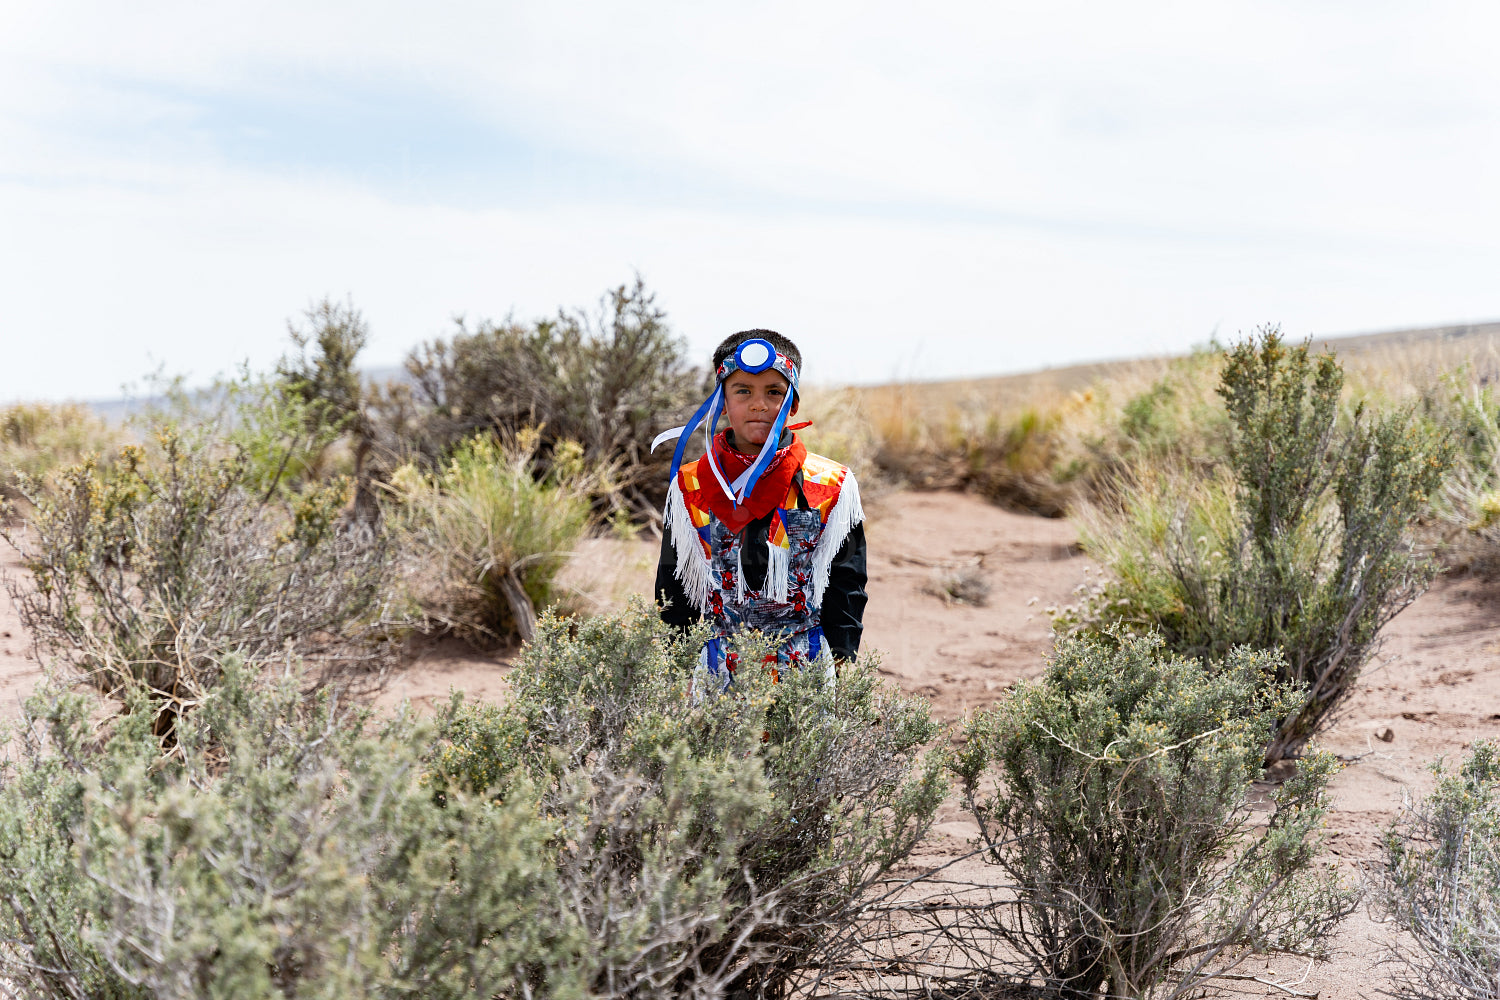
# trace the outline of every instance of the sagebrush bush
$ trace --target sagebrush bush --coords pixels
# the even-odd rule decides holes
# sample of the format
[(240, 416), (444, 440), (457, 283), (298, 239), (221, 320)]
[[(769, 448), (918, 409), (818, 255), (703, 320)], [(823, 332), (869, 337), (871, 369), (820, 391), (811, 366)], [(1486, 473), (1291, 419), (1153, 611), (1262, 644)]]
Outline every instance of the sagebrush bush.
[(585, 469), (582, 451), (574, 442), (557, 442), (547, 469), (537, 468), (538, 433), (527, 429), (503, 442), (483, 433), (458, 445), (440, 472), (427, 476), (410, 464), (393, 475), (390, 490), (404, 507), (405, 536), (415, 563), (415, 593), (428, 616), (462, 635), (494, 638), (513, 634), (528, 642), (534, 635), (537, 607), (545, 608), (554, 601), (554, 580), (590, 522), (589, 488), (594, 480)]
[(379, 726), (329, 692), (309, 701), (295, 673), (270, 678), (231, 657), (223, 664), (221, 681), (178, 726), (174, 751), (164, 758), (145, 712), (125, 713), (102, 741), (94, 738), (86, 698), (54, 693), (32, 699), (0, 788), (0, 974), (19, 995), (30, 998), (375, 997), (455, 998), (479, 996), (570, 995), (583, 942), (574, 929), (539, 919), (556, 890), (543, 848), (554, 828), (520, 790), (503, 802), (473, 799), (451, 788), (438, 804), (423, 767), (431, 748), (431, 728), (404, 716)]
[(370, 392), (357, 366), (358, 357), (368, 342), (369, 331), (361, 313), (349, 303), (339, 304), (326, 298), (304, 312), (304, 327), (288, 326), (295, 352), (285, 355), (278, 364), (274, 384), (277, 397), (288, 407), (300, 411), (301, 429), (310, 446), (324, 447), (341, 438), (349, 440), (354, 486), (354, 511), (359, 520), (372, 523), (378, 514), (377, 497), (373, 487), (372, 453), (376, 445), (377, 430)]
[(1437, 785), (1422, 801), (1407, 802), (1385, 836), (1385, 862), (1378, 885), (1379, 905), (1409, 937), (1395, 939), (1392, 956), (1396, 995), (1441, 1000), (1493, 1000), (1500, 995), (1500, 746), (1487, 740), (1476, 743), (1456, 774), (1446, 770), (1441, 760), (1434, 765)]
[(27, 701), (20, 724), (7, 732), (6, 757), (0, 764), (0, 951), (0, 977), (24, 1000), (147, 1000), (150, 994), (121, 978), (94, 944), (91, 936), (105, 904), (105, 892), (84, 873), (77, 854), (75, 832), (83, 821), (89, 783), (116, 770), (104, 761), (151, 760), (159, 754), (159, 744), (150, 731), (149, 713), (130, 718), (103, 743), (97, 742), (88, 718), (92, 705), (83, 695), (43, 691)]
[(704, 394), (702, 377), (686, 360), (685, 343), (673, 333), (655, 299), (638, 277), (634, 284), (609, 291), (594, 314), (576, 310), (530, 324), (484, 322), (471, 329), (463, 325), (448, 340), (439, 339), (412, 352), (405, 365), (413, 383), (415, 406), (402, 408), (404, 426), (395, 432), (437, 468), (452, 447), (482, 431), (512, 437), (526, 428), (542, 428), (540, 456), (545, 460), (557, 441), (580, 443), (590, 466), (615, 470), (615, 475), (597, 481), (597, 501), (605, 511), (623, 510), (638, 520), (659, 519), (666, 488), (666, 466), (671, 452), (652, 457), (649, 448), (656, 434), (677, 422)]
[(682, 636), (662, 624), (654, 607), (640, 603), (621, 615), (568, 622), (547, 616), (511, 678), (514, 696), (504, 707), (453, 704), (443, 720), (444, 744), (435, 767), (445, 785), (507, 799), (515, 788), (538, 788), (544, 812), (559, 823), (547, 850), (560, 882), (553, 920), (587, 929), (592, 996), (781, 996), (792, 986), (799, 966), (848, 923), (864, 889), (907, 855), (926, 831), (945, 792), (939, 759), (920, 755), (936, 731), (924, 702), (901, 696), (879, 680), (871, 663), (847, 664), (835, 682), (813, 668), (774, 675), (763, 644), (741, 646), (735, 686), (723, 697), (693, 688), (701, 634)]
[[(965, 803), (979, 823), (986, 860), (999, 865), (1015, 888), (1016, 901), (986, 910), (994, 934), (1018, 952), (1029, 972), (1068, 997), (1178, 996), (1236, 962), (1243, 950), (1314, 949), (1353, 904), (1333, 871), (1314, 864), (1325, 807), (1321, 796), (1337, 765), (1328, 753), (1304, 757), (1296, 777), (1272, 792), (1273, 811), (1264, 827), (1252, 821), (1253, 782), (1261, 775), (1263, 746), (1298, 694), (1271, 681), (1277, 666), (1274, 653), (1235, 649), (1217, 671), (1167, 651), (1158, 635), (1132, 636), (1119, 631), (1107, 637), (1087, 635), (1060, 639), (1040, 680), (1020, 684), (1006, 701), (968, 721), (956, 764)], [(997, 966), (1013, 962), (1013, 956), (996, 956)]]
[(1160, 630), (1172, 650), (1217, 662), (1239, 645), (1284, 651), (1276, 679), (1303, 688), (1303, 701), (1288, 713), (1267, 751), (1269, 761), (1296, 753), (1329, 719), (1351, 690), (1384, 625), (1426, 589), (1436, 567), (1415, 553), (1407, 532), (1439, 487), (1450, 462), (1451, 448), (1408, 408), (1373, 415), (1360, 408), (1340, 421), (1341, 367), (1332, 355), (1313, 356), (1306, 344), (1289, 348), (1273, 328), (1226, 354), (1219, 384), (1231, 427), (1222, 474), (1127, 482), (1116, 505), (1083, 512), (1083, 546), (1113, 574), (1108, 585), (1057, 620), (1063, 630), (1116, 621)]
[[(643, 998), (783, 995), (820, 944), (852, 920), (865, 887), (904, 858), (927, 829), (945, 790), (939, 762), (919, 753), (935, 731), (924, 705), (888, 690), (869, 667), (850, 666), (836, 684), (814, 670), (782, 674), (779, 686), (748, 646), (736, 689), (724, 697), (691, 691), (698, 636), (680, 637), (643, 605), (620, 617), (572, 625), (548, 616), (515, 676), (516, 699), (501, 707), (453, 702), (433, 726), (403, 714), (382, 724), (329, 687), (309, 699), (299, 672), (229, 657), (219, 664), (219, 681), (178, 722), (169, 748), (153, 733), (149, 711), (126, 711), (95, 729), (96, 702), (55, 688), (31, 699), (0, 775), (0, 980), (26, 998), (370, 997), (552, 997)], [(139, 685), (123, 693), (127, 701), (150, 701)]]
[(343, 516), (350, 490), (347, 480), (311, 486), (286, 504), (269, 502), (247, 489), (247, 461), (241, 452), (220, 457), (166, 429), (159, 433), (159, 455), (128, 445), (109, 469), (90, 461), (54, 474), (51, 490), (27, 493), (35, 508), (25, 526), (0, 529), (21, 554), (32, 581), (6, 581), (24, 624), (42, 652), (59, 659), (111, 695), (142, 683), (155, 700), (163, 731), (215, 681), (218, 661), (231, 651), (258, 659), (292, 655), (308, 660), (318, 678), (375, 682), (396, 651), (393, 639), (401, 618), (393, 609), (390, 549), (379, 531)]

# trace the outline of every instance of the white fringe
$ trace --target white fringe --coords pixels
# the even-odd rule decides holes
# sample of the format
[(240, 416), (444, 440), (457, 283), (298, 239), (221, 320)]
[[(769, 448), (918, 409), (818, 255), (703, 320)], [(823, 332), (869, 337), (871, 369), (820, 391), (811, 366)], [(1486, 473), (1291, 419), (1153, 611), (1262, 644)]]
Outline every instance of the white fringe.
[(830, 576), (832, 562), (852, 529), (863, 522), (864, 514), (857, 483), (852, 470), (846, 473), (842, 483), (839, 497), (830, 514), (814, 551), (812, 563), (813, 604), (820, 609)]
[(736, 556), (736, 602), (742, 604), (745, 599), (745, 577), (742, 562), (743, 538), (735, 550)]
[(687, 511), (679, 481), (674, 477), (669, 486), (664, 513), (664, 520), (671, 534), (676, 552), (675, 576), (682, 584), (688, 599), (700, 613), (708, 614), (711, 582), (711, 565), (703, 552), (698, 534)]
[(766, 597), (773, 602), (787, 603), (789, 595), (790, 563), (789, 550), (767, 540), (769, 552), (766, 571), (765, 588)]

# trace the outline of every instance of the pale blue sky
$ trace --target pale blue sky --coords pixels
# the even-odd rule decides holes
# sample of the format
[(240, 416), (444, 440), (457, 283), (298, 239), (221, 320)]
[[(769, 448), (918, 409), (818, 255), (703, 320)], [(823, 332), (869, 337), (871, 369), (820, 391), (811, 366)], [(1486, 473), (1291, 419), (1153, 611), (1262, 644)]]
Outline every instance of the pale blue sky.
[(585, 303), (639, 271), (699, 352), (732, 330), (769, 325), (801, 341), (818, 382), (982, 374), (1173, 350), (1277, 320), (1291, 333), (1324, 335), (1500, 317), (1500, 65), (1492, 56), (1500, 20), (1493, 5), (1364, 3), (603, 4), (0, 3), (0, 399), (108, 397), (158, 364), (201, 380), (244, 359), (265, 366), (284, 348), (284, 322), (320, 296), (351, 297), (372, 325), (371, 364), (395, 364), (414, 343), (445, 331), (453, 315), (530, 317)]

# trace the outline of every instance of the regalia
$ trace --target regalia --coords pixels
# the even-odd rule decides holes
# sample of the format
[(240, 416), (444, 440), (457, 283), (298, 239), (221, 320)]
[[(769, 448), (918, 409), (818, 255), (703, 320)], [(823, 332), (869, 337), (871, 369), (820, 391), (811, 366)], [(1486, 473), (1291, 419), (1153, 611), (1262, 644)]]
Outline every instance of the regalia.
[[(686, 425), (663, 434), (659, 440), (679, 436), (663, 515), (674, 556), (673, 573), (688, 604), (711, 626), (712, 635), (699, 656), (701, 667), (719, 688), (731, 686), (737, 663), (727, 640), (740, 631), (754, 628), (774, 640), (777, 663), (785, 668), (817, 663), (831, 675), (834, 662), (824, 638), (820, 616), (836, 557), (864, 517), (857, 481), (847, 466), (811, 453), (786, 424), (794, 394), (789, 393), (770, 434), (757, 455), (736, 452), (724, 433), (713, 433), (723, 405), (720, 387)], [(756, 372), (775, 367), (796, 390), (797, 368), (762, 339), (744, 342), (716, 373), (720, 385), (735, 368)], [(705, 426), (705, 454), (693, 462), (682, 461), (686, 438), (700, 421)], [(863, 541), (860, 535), (860, 577), (863, 581)], [(747, 573), (747, 563), (765, 571)]]
[(856, 480), (848, 468), (816, 454), (794, 454), (795, 443), (783, 461), (801, 459), (785, 491), (767, 513), (765, 576), (757, 590), (748, 585), (744, 564), (747, 532), (716, 514), (707, 456), (682, 468), (670, 484), (665, 512), (676, 555), (676, 573), (688, 600), (712, 626), (714, 634), (703, 650), (702, 665), (726, 684), (729, 665), (724, 639), (746, 628), (756, 629), (776, 639), (778, 661), (793, 666), (824, 659), (825, 649), (819, 616), (833, 561), (851, 531), (864, 517)]

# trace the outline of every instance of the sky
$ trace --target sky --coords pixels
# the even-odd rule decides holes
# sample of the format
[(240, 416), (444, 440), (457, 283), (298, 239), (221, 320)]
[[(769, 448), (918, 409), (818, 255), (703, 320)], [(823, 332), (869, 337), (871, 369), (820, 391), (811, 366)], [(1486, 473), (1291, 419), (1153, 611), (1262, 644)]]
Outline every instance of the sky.
[(201, 382), (242, 363), (266, 368), (287, 348), (286, 325), (324, 296), (354, 303), (370, 324), (369, 366), (395, 365), (419, 342), (452, 333), (454, 318), (528, 320), (595, 304), (605, 289), (642, 277), (696, 356), (733, 331), (767, 326), (799, 341), (811, 382), (866, 382), (997, 374), (1092, 360), (1178, 352), (1277, 322), (1293, 337), (1500, 319), (1500, 8), (1491, 3), (1293, 2), (676, 3), (551, 3), (85, 2), (0, 0), (0, 401), (111, 398), (155, 369)]

